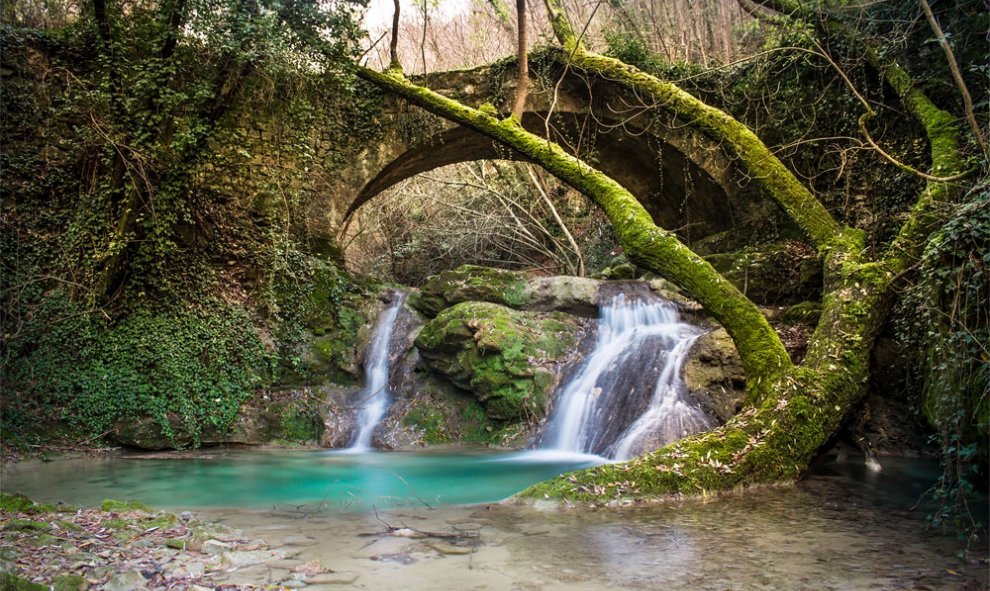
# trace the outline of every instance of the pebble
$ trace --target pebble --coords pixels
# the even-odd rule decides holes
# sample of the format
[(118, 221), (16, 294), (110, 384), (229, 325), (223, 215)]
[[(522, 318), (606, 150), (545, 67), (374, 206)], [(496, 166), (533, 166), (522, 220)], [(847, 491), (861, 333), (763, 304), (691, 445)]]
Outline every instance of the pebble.
[(323, 584), (335, 585), (350, 584), (355, 582), (358, 578), (358, 574), (350, 571), (342, 571), (340, 572), (332, 572), (319, 574), (306, 578), (306, 583), (314, 585)]
[(107, 591), (135, 591), (147, 589), (146, 580), (144, 576), (137, 570), (133, 570), (118, 574), (109, 580), (103, 588)]
[(293, 534), (286, 537), (283, 542), (285, 545), (292, 546), (311, 546), (317, 544), (318, 540), (308, 536), (302, 535), (297, 535)]
[(472, 553), (472, 548), (464, 546), (460, 546), (443, 542), (435, 541), (427, 543), (428, 546), (437, 552), (444, 555), (463, 555)]
[(322, 563), (319, 559), (315, 559), (298, 566), (294, 568), (294, 572), (301, 573), (306, 577), (314, 576), (315, 575), (329, 571)]

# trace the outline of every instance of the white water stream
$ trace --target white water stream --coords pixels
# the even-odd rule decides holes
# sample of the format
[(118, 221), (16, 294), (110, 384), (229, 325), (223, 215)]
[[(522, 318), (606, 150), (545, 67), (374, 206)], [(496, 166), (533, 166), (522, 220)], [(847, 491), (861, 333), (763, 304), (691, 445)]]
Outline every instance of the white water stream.
[(359, 409), (357, 417), (357, 429), (348, 448), (349, 451), (361, 452), (370, 448), (373, 433), (390, 405), (392, 396), (388, 385), (390, 369), (390, 361), (389, 354), (394, 326), (405, 296), (403, 292), (398, 292), (390, 306), (380, 316), (374, 329), (374, 335), (366, 357), (364, 367), (367, 382), (359, 396)]
[(680, 322), (675, 305), (650, 293), (617, 294), (603, 307), (595, 345), (578, 370), (560, 389), (540, 448), (566, 453), (595, 454), (618, 460), (626, 459), (640, 451), (639, 447), (644, 444), (656, 447), (692, 433), (713, 427), (712, 420), (688, 400), (680, 372), (691, 345), (702, 332), (696, 327)]

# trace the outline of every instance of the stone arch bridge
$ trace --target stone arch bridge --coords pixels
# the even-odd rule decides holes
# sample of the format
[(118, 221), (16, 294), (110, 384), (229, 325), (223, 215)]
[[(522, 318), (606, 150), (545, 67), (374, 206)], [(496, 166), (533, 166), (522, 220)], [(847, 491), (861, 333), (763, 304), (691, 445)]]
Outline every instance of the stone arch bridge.
[[(636, 195), (661, 227), (676, 232), (689, 243), (747, 225), (761, 200), (754, 184), (749, 182), (723, 150), (672, 113), (659, 112), (628, 91), (603, 79), (590, 79), (572, 71), (561, 76), (551, 76), (537, 74), (531, 82), (523, 124), (529, 131), (548, 137), (589, 160)], [(355, 212), (385, 190), (410, 177), (446, 165), (469, 161), (492, 159), (525, 160), (522, 155), (497, 145), (484, 135), (429, 114), (397, 97), (387, 95), (376, 123), (380, 126), (379, 139), (362, 148), (334, 178), (329, 208), (323, 212), (331, 228), (341, 231)], [(500, 69), (496, 65), (467, 70), (436, 73), (417, 78), (417, 82), (474, 107), (487, 103), (497, 106), (507, 105), (515, 92), (515, 67)]]

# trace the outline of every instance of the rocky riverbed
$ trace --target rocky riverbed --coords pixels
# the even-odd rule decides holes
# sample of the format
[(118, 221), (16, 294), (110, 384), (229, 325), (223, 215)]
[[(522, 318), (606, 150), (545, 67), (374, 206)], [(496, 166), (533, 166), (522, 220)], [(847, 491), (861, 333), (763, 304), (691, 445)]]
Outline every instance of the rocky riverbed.
[(178, 514), (156, 511), (138, 502), (105, 501), (100, 508), (77, 508), (65, 505), (35, 504), (24, 496), (3, 494), (2, 501), (0, 553), (3, 589), (42, 590), (52, 588), (62, 591), (96, 588), (113, 591), (176, 589), (251, 589), (279, 583), (287, 587), (349, 583), (357, 577), (353, 573), (337, 572), (315, 559), (305, 561), (295, 558), (304, 547), (317, 541), (307, 536), (287, 536), (275, 547), (262, 540), (246, 538), (242, 531), (221, 524), (205, 522), (186, 512)]

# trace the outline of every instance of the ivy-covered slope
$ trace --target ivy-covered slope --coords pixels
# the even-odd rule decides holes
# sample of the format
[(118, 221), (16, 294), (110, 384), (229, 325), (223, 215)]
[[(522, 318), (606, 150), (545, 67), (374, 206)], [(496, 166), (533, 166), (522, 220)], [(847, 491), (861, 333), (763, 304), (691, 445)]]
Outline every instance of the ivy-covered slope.
[[(375, 131), (352, 123), (375, 111), (381, 94), (353, 80), (346, 70), (353, 47), (353, 23), (332, 10), (306, 21), (285, 12), (283, 29), (249, 11), (243, 16), (199, 14), (193, 1), (176, 17), (164, 5), (130, 13), (85, 14), (55, 30), (0, 28), (0, 109), (0, 192), (0, 216), (2, 440), (10, 445), (54, 438), (97, 441), (123, 419), (152, 416), (165, 434), (177, 442), (198, 442), (201, 431), (224, 432), (246, 400), (258, 391), (353, 379), (356, 332), (365, 321), (359, 307), (366, 290), (343, 272), (325, 223), (313, 214), (335, 169)], [(333, 41), (306, 41), (297, 35), (308, 26), (325, 26), (336, 35)], [(328, 74), (316, 77), (288, 59), (295, 52), (304, 52)], [(332, 336), (332, 344), (313, 352), (313, 335)]]

